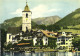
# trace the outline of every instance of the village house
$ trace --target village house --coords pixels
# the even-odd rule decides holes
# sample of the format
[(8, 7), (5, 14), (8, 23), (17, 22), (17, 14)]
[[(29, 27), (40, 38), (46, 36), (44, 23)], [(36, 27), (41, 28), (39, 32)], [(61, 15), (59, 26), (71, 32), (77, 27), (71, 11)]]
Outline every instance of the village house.
[(48, 38), (43, 34), (41, 30), (38, 30), (36, 35), (35, 35), (33, 39), (33, 43), (34, 47), (36, 45), (48, 45)]
[(38, 30), (37, 33), (33, 39), (33, 44), (35, 45), (39, 45), (43, 44), (44, 45), (48, 45), (49, 38), (57, 38), (55, 36), (58, 34), (56, 33), (45, 30)]
[(58, 32), (58, 36), (56, 44), (57, 44), (57, 49), (60, 50), (64, 50), (69, 51), (73, 49), (72, 40), (73, 38), (74, 40), (74, 38), (71, 32)]

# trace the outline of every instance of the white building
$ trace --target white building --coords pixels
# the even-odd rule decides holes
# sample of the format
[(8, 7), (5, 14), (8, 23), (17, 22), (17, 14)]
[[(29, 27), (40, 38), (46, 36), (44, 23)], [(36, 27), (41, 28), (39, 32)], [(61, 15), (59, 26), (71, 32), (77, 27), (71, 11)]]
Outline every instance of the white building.
[(33, 39), (33, 43), (34, 47), (36, 45), (48, 45), (48, 36), (47, 38), (41, 30), (38, 30), (37, 33)]
[[(33, 39), (33, 43), (34, 47), (36, 45), (48, 45), (48, 38), (44, 36), (45, 37), (37, 38), (39, 37), (34, 37)], [(41, 42), (42, 42), (42, 43), (41, 44)]]
[[(33, 43), (34, 47), (36, 45), (48, 45), (49, 44), (48, 41), (49, 43), (49, 38), (56, 38), (55, 35), (57, 35), (57, 33), (51, 32), (44, 30), (38, 30), (37, 33), (33, 39)], [(52, 40), (53, 40), (54, 39), (52, 39)]]

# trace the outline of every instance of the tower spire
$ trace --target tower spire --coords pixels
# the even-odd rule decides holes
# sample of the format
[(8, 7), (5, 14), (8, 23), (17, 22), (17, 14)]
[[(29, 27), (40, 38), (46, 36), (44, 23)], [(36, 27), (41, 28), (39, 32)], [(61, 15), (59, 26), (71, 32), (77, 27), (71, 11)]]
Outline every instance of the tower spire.
[(26, 1), (26, 5), (24, 9), (24, 11), (26, 11), (30, 12), (30, 10), (27, 3), (27, 0)]

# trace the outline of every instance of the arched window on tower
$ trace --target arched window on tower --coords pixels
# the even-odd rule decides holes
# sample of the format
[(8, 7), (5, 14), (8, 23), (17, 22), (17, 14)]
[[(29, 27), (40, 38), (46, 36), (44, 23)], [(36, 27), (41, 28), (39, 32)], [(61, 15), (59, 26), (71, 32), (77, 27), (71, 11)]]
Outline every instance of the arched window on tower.
[(28, 14), (26, 14), (26, 18), (28, 18)]

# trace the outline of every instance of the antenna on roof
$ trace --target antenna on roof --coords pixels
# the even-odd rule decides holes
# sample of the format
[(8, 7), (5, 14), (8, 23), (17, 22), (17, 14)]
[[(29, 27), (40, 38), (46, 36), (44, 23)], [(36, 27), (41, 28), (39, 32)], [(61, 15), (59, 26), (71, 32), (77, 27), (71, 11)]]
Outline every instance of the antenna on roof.
[(27, 4), (27, 0), (26, 0), (26, 4)]

